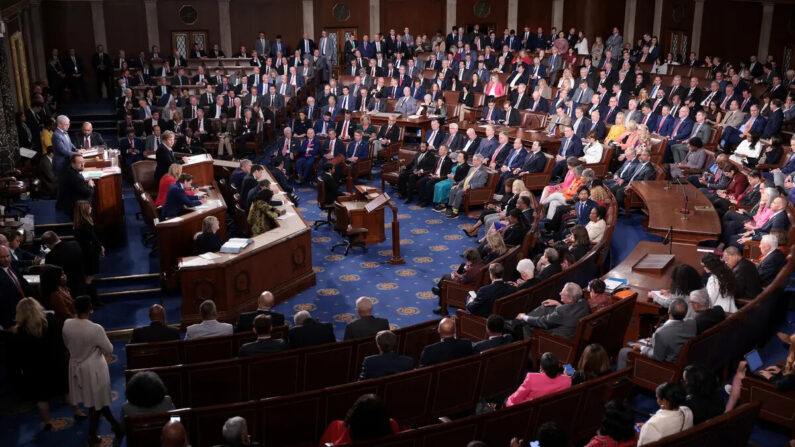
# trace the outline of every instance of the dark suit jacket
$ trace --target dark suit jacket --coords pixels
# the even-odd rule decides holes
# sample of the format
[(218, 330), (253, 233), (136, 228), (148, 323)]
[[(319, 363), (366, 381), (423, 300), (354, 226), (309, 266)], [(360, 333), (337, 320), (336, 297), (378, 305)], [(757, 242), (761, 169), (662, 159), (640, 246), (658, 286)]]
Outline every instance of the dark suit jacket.
[(288, 347), (287, 343), (281, 339), (265, 338), (259, 338), (255, 341), (242, 345), (238, 354), (239, 357), (245, 357), (268, 353), (283, 351), (287, 349)]
[(761, 240), (762, 236), (769, 233), (774, 230), (780, 229), (781, 230), (787, 230), (791, 224), (785, 211), (780, 211), (767, 220), (762, 226), (755, 230), (752, 236), (752, 240)]
[(505, 334), (500, 336), (496, 336), (473, 344), (473, 350), (477, 353), (481, 353), (489, 349), (500, 347), (510, 343), (513, 341), (513, 337), (509, 334)]
[(272, 327), (285, 325), (284, 315), (280, 313), (266, 310), (256, 309), (258, 310), (241, 313), (238, 318), (235, 328), (235, 332), (245, 332), (253, 329), (253, 321), (257, 315), (267, 315), (271, 317)]
[(58, 178), (59, 188), (56, 208), (65, 212), (69, 215), (72, 215), (75, 203), (80, 200), (90, 200), (93, 194), (94, 188), (90, 187), (80, 172), (75, 169), (69, 164), (62, 172)]
[(762, 291), (762, 287), (757, 269), (753, 262), (744, 258), (733, 268), (733, 273), (737, 281), (738, 289), (735, 293), (736, 298), (740, 298), (753, 299)]
[(333, 342), (337, 341), (336, 340), (331, 323), (321, 323), (312, 319), (308, 319), (300, 326), (292, 327), (289, 332), (290, 348), (297, 348)]
[(171, 164), (178, 163), (178, 161), (172, 150), (161, 143), (160, 147), (156, 150), (156, 166), (154, 176), (155, 184), (159, 184), (160, 180), (168, 171)]
[(523, 172), (535, 173), (543, 171), (546, 165), (547, 158), (542, 150), (536, 153), (530, 152), (525, 156), (523, 164), (521, 170)]
[(364, 358), (362, 365), (362, 370), (359, 376), (359, 380), (364, 380), (374, 378), (382, 377), (410, 370), (414, 368), (414, 361), (411, 357), (399, 355), (393, 352), (368, 356)]
[(147, 326), (136, 328), (133, 331), (131, 343), (146, 343), (176, 340), (180, 340), (180, 334), (178, 329), (167, 326), (158, 321), (153, 321)]
[(426, 346), (421, 353), (420, 362), (420, 367), (429, 366), (444, 362), (453, 360), (471, 355), (475, 352), (470, 341), (465, 339), (447, 338), (436, 343)]
[(778, 273), (786, 263), (786, 255), (779, 250), (775, 250), (768, 254), (757, 266), (760, 281), (762, 286), (765, 287), (772, 283)]
[[(377, 135), (377, 139), (385, 138), (393, 142), (398, 140), (400, 130), (398, 126), (393, 126), (390, 130), (388, 124), (386, 124), (381, 126)], [(387, 133), (387, 128), (389, 130)]]
[(492, 312), (493, 303), (497, 299), (505, 296), (516, 291), (516, 287), (501, 280), (499, 280), (482, 287), (477, 291), (476, 296), (473, 300), (467, 303), (466, 310), (471, 314), (480, 316), (487, 318)]
[(9, 275), (7, 275), (3, 269), (0, 269), (0, 293), (3, 297), (0, 301), (0, 326), (7, 329), (14, 325), (17, 303), (26, 296), (32, 296), (32, 290), (30, 286), (19, 271), (15, 270), (13, 267), (9, 267), (12, 271), (24, 293), (23, 297)]
[(528, 315), (527, 323), (530, 327), (542, 329), (553, 335), (568, 338), (570, 339), (574, 337), (577, 325), (579, 320), (590, 313), (590, 309), (587, 300), (581, 299), (573, 303), (565, 304), (553, 307), (540, 306)]
[(348, 324), (345, 329), (344, 340), (346, 340), (371, 336), (382, 330), (389, 330), (389, 324), (387, 319), (370, 316), (366, 316)]
[(45, 263), (60, 266), (63, 270), (67, 277), (67, 284), (70, 290), (71, 296), (77, 297), (86, 293), (84, 267), (82, 250), (80, 245), (75, 241), (61, 241), (52, 248), (45, 258)]
[(165, 203), (160, 210), (160, 214), (163, 219), (179, 216), (184, 206), (191, 207), (198, 206), (202, 203), (198, 198), (187, 194), (180, 183), (174, 183), (168, 189)]
[(695, 312), (694, 318), (696, 322), (697, 334), (699, 334), (714, 326), (725, 319), (725, 310), (720, 306), (716, 306), (699, 312)]

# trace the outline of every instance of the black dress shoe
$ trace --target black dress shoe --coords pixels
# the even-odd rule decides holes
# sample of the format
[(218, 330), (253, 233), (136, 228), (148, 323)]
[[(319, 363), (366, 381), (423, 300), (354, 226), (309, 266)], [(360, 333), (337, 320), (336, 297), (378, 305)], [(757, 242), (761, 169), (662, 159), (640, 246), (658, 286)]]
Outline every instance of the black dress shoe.
[(440, 290), (438, 286), (434, 286), (432, 289), (432, 293), (438, 296), (440, 296)]
[(436, 307), (438, 308), (433, 309), (433, 311), (431, 311), (435, 314), (440, 315), (442, 314), (442, 308), (440, 307)]

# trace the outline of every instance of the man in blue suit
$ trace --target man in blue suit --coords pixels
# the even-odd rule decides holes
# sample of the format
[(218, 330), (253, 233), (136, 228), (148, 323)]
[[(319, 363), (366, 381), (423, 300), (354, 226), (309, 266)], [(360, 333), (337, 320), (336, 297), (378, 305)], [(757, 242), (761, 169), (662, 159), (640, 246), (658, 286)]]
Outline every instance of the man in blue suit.
[[(791, 175), (795, 170), (795, 150), (789, 154), (788, 158), (785, 163), (782, 167), (771, 170), (769, 174), (765, 176), (768, 177), (772, 175), (775, 185), (780, 187), (784, 187), (784, 182), (787, 176)], [(795, 136), (793, 136), (790, 143), (790, 148), (795, 147)]]
[(299, 180), (299, 184), (305, 183), (310, 177), (312, 166), (314, 165), (316, 157), (319, 153), (321, 145), (315, 137), (314, 129), (307, 129), (306, 137), (301, 144), (300, 149), (296, 155), (295, 168)]
[(689, 118), (689, 107), (684, 106), (679, 109), (679, 117), (674, 123), (673, 128), (663, 158), (663, 162), (667, 163), (671, 163), (674, 161), (671, 147), (676, 144), (680, 144), (686, 141), (690, 136), (693, 126), (693, 120)]
[(644, 103), (641, 108), (642, 116), (639, 124), (643, 124), (648, 128), (650, 132), (654, 132), (656, 130), (659, 118), (659, 115), (652, 112), (650, 104)]
[(749, 132), (753, 131), (758, 133), (761, 135), (765, 128), (766, 122), (765, 118), (761, 116), (760, 117), (758, 105), (752, 105), (750, 108), (750, 114), (746, 117), (741, 125), (737, 128), (730, 126), (724, 128), (720, 144), (722, 148), (726, 148), (727, 146), (739, 144), (743, 140), (744, 140)]
[(781, 130), (783, 119), (783, 113), (781, 100), (777, 99), (772, 99), (769, 106), (771, 111), (766, 121), (762, 134), (762, 139), (769, 139), (773, 136), (778, 134)]
[(541, 96), (539, 91), (534, 91), (531, 96), (531, 99), (528, 104), (527, 109), (534, 112), (545, 113), (549, 112), (549, 104), (546, 99)]
[(475, 297), (467, 299), (466, 309), (468, 313), (486, 318), (491, 314), (493, 304), (495, 300), (508, 295), (516, 291), (516, 287), (503, 281), (504, 269), (500, 263), (491, 263), (488, 269), (491, 283), (478, 289)]
[(563, 129), (564, 137), (561, 141), (560, 149), (556, 158), (556, 162), (553, 170), (552, 177), (562, 177), (568, 168), (566, 162), (568, 157), (579, 157), (583, 156), (583, 147), (580, 138), (576, 137), (571, 126), (565, 126), (564, 124)]
[(503, 187), (505, 180), (513, 176), (514, 170), (519, 169), (523, 166), (527, 153), (523, 146), (522, 140), (519, 138), (515, 138), (513, 145), (513, 150), (507, 155), (503, 164), (500, 170), (500, 177), (496, 191), (503, 191)]
[(392, 332), (388, 330), (384, 330), (377, 333), (375, 339), (379, 354), (365, 357), (362, 364), (362, 369), (358, 380), (364, 380), (387, 376), (410, 370), (414, 368), (414, 361), (411, 357), (398, 355), (395, 351), (398, 345), (398, 340), (396, 335)]
[(142, 140), (135, 138), (135, 133), (134, 129), (128, 129), (127, 134), (127, 138), (119, 141), (119, 148), (125, 163), (128, 167), (134, 162), (142, 160), (142, 154), (144, 150), (144, 144)]
[(164, 220), (169, 218), (178, 216), (184, 207), (195, 207), (200, 205), (206, 201), (206, 198), (199, 199), (186, 193), (187, 189), (191, 188), (192, 184), (193, 176), (189, 174), (183, 173), (177, 180), (177, 182), (169, 187), (164, 205), (161, 209), (161, 216)]
[(501, 316), (494, 314), (489, 316), (487, 320), (486, 335), (487, 339), (478, 342), (473, 344), (473, 348), (476, 353), (481, 353), (487, 350), (502, 346), (512, 342), (514, 338), (509, 334), (504, 334), (505, 322)]
[(502, 111), (496, 105), (496, 100), (492, 96), (488, 98), (487, 105), (484, 109), (483, 114), (481, 121), (485, 122), (489, 124), (493, 124), (503, 119)]
[(438, 120), (435, 119), (431, 121), (431, 129), (427, 131), (425, 135), (424, 140), (428, 145), (429, 149), (438, 149), (440, 145), (445, 141), (446, 135), (444, 131), (440, 128), (440, 124)]
[(748, 231), (740, 235), (731, 236), (728, 243), (741, 249), (744, 243), (750, 241), (761, 241), (764, 236), (769, 234), (774, 230), (782, 230), (787, 231), (791, 224), (786, 212), (787, 201), (785, 197), (779, 196), (772, 201), (770, 208), (774, 213), (763, 225), (758, 228)]
[(361, 130), (357, 129), (354, 134), (354, 139), (349, 143), (345, 153), (345, 163), (339, 163), (336, 168), (335, 176), (338, 181), (342, 178), (344, 172), (343, 168), (344, 164), (348, 169), (349, 173), (358, 161), (369, 158), (369, 143), (361, 139), (363, 135)]
[(64, 115), (59, 115), (56, 120), (57, 128), (53, 134), (52, 143), (54, 153), (53, 166), (56, 176), (60, 175), (61, 172), (69, 166), (71, 155), (76, 152), (83, 152), (77, 150), (71, 140), (68, 134), (68, 130), (70, 126), (70, 121), (68, 117)]

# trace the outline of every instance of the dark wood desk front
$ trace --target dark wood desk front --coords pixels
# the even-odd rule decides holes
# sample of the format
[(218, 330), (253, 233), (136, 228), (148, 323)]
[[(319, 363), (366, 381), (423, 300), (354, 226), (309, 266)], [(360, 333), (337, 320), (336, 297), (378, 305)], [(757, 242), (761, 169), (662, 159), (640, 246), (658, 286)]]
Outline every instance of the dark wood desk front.
[(660, 311), (660, 306), (647, 297), (649, 292), (654, 290), (669, 289), (671, 273), (677, 266), (685, 264), (692, 266), (703, 274), (703, 269), (700, 264), (701, 255), (711, 250), (705, 249), (700, 249), (694, 245), (674, 243), (672, 249), (675, 259), (663, 270), (659, 273), (635, 271), (631, 268), (647, 254), (668, 254), (670, 247), (661, 243), (648, 241), (641, 241), (625, 259), (602, 277), (602, 279), (612, 278), (625, 279), (631, 291), (637, 293), (638, 297), (634, 306), (633, 315), (627, 330), (625, 341), (636, 340), (640, 337), (646, 337), (650, 336), (651, 325), (643, 323), (642, 315), (657, 316)]
[[(367, 113), (367, 115), (371, 120), (372, 124), (376, 126), (380, 126), (388, 123), (388, 119), (393, 116), (396, 117), (396, 126), (403, 128), (416, 128), (421, 129), (423, 134), (430, 128), (433, 118), (423, 115), (413, 118), (397, 113), (377, 112), (379, 113)], [(360, 119), (363, 114), (364, 113), (356, 111), (352, 115), (354, 119)]]
[(209, 155), (204, 154), (202, 155), (189, 156), (186, 162), (182, 166), (183, 173), (190, 174), (193, 176), (193, 185), (200, 186), (214, 185), (215, 180), (214, 173), (213, 158)]
[[(218, 233), (225, 241), (227, 237), (226, 220), (226, 204), (217, 187), (214, 187), (208, 191), (208, 199), (204, 204), (182, 215), (164, 221), (156, 220), (155, 225), (160, 255), (160, 268), (166, 279), (167, 288), (171, 290), (178, 290), (177, 270), (179, 257), (195, 254), (195, 245), (194, 238), (195, 234), (202, 231), (202, 224), (205, 217), (214, 216), (219, 220), (220, 228)], [(212, 173), (212, 164), (208, 164), (210, 170)]]
[(122, 187), (121, 170), (117, 168), (106, 168), (107, 172), (97, 168), (85, 168), (83, 172), (84, 176), (93, 174), (97, 172), (102, 172), (102, 176), (98, 178), (93, 178), (95, 186), (92, 201), (93, 216), (96, 227), (99, 230), (119, 229), (123, 232), (124, 216), (124, 206), (122, 194)]
[[(255, 309), (258, 296), (265, 290), (271, 291), (279, 303), (315, 285), (316, 281), (312, 263), (310, 226), (301, 216), (292, 203), (286, 202), (283, 208), (287, 210), (286, 218), (277, 220), (278, 227), (251, 238), (254, 242), (237, 254), (215, 253), (220, 256), (212, 260), (198, 256), (188, 256), (180, 259), (178, 265), (179, 280), (182, 291), (182, 325), (200, 321), (199, 306), (202, 301), (210, 298), (215, 301), (220, 319), (231, 321), (241, 312)], [(274, 185), (278, 184), (266, 169), (266, 176)], [(279, 195), (273, 199), (287, 201), (286, 195)]]
[[(717, 239), (721, 232), (721, 225), (720, 220), (711, 203), (704, 194), (691, 184), (673, 185), (669, 190), (665, 190), (666, 181), (634, 181), (631, 186), (632, 191), (643, 201), (648, 212), (648, 232), (663, 236), (672, 228), (675, 242), (694, 244), (704, 241)], [(688, 208), (689, 212), (687, 220), (682, 220), (685, 194), (688, 199)]]
[(367, 228), (368, 232), (365, 241), (368, 244), (376, 244), (385, 241), (384, 212), (385, 205), (380, 206), (369, 213), (365, 208), (367, 203), (380, 195), (381, 191), (377, 188), (361, 185), (357, 185), (353, 190), (352, 194), (345, 196), (340, 196), (337, 201), (340, 206), (345, 209), (347, 216), (347, 222), (352, 226), (358, 228)]

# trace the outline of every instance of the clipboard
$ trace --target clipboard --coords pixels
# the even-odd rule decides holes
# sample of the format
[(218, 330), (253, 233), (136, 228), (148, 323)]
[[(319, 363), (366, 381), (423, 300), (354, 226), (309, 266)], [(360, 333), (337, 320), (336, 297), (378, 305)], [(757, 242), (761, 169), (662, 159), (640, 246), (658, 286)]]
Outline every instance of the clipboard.
[(382, 206), (391, 199), (386, 193), (383, 193), (378, 196), (372, 200), (365, 204), (365, 210), (369, 213)]

